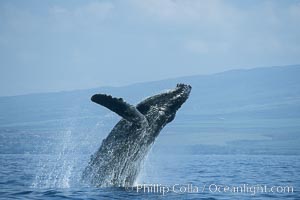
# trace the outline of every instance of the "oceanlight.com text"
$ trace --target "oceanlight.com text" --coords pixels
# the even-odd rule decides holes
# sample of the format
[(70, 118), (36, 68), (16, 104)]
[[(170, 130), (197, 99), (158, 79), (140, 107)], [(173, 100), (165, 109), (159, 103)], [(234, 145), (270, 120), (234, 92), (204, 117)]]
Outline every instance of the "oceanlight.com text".
[(254, 195), (265, 193), (271, 193), (275, 194), (286, 193), (294, 193), (294, 187), (290, 185), (272, 185), (272, 186), (265, 184), (258, 184), (252, 185), (248, 184), (230, 185), (212, 183), (209, 184), (198, 185), (194, 184), (174, 184), (169, 186), (160, 184), (138, 184), (131, 190), (135, 190), (138, 193), (154, 193), (164, 195), (171, 193), (183, 194), (186, 193), (211, 193), (215, 194), (228, 193), (236, 193)]

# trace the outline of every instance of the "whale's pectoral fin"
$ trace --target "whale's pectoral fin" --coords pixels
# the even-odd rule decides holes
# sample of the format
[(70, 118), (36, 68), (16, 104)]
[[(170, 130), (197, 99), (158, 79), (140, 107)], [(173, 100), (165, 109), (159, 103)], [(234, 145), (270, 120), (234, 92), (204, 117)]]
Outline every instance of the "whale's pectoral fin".
[(131, 105), (127, 103), (121, 98), (115, 98), (109, 95), (101, 94), (96, 94), (91, 97), (91, 99), (92, 101), (101, 105), (107, 108), (116, 113), (128, 121), (135, 123), (141, 123), (145, 122), (146, 119), (145, 116), (138, 111), (135, 106)]

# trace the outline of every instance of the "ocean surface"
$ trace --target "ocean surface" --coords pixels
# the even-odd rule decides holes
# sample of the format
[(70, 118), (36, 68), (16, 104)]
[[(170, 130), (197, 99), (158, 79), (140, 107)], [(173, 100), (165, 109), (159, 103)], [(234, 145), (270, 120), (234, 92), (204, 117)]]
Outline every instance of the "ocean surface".
[[(33, 124), (25, 124), (1, 127), (0, 132), (1, 140), (0, 147), (1, 151), (0, 158), (0, 199), (251, 199), (300, 199), (300, 181), (299, 177), (300, 171), (300, 156), (294, 153), (290, 154), (289, 148), (285, 146), (280, 147), (282, 151), (267, 151), (259, 144), (263, 142), (270, 143), (270, 139), (255, 134), (252, 147), (243, 142), (239, 145), (250, 151), (231, 151), (232, 147), (226, 144), (227, 140), (223, 139), (225, 134), (229, 137), (240, 138), (235, 132), (233, 135), (228, 133), (230, 129), (223, 129), (222, 134), (219, 129), (208, 128), (208, 124), (215, 128), (215, 123), (206, 123), (206, 127), (201, 136), (212, 135), (212, 140), (208, 141), (207, 137), (202, 137), (204, 144), (195, 146), (196, 137), (191, 124), (183, 128), (178, 121), (163, 130), (144, 162), (140, 175), (133, 188), (96, 188), (81, 182), (81, 172), (87, 164), (91, 154), (101, 145), (101, 139), (105, 137), (114, 123), (119, 119), (108, 117), (110, 123), (97, 123), (92, 126), (88, 123), (84, 126), (73, 121), (71, 123), (63, 122), (69, 126), (51, 125), (47, 121), (47, 125)], [(239, 122), (241, 130), (247, 135), (247, 128)], [(217, 140), (218, 145), (212, 144), (220, 134), (223, 136)], [(185, 134), (186, 140), (180, 137)]]
[[(142, 83), (121, 87), (108, 87), (51, 93), (32, 94), (7, 97), (0, 97), (0, 199), (145, 199), (288, 199), (300, 199), (300, 79), (300, 66), (284, 67), (259, 68), (248, 70), (236, 70), (210, 75), (184, 77), (153, 82)], [(94, 93), (105, 93), (122, 98), (134, 105), (146, 97), (175, 86), (180, 82), (191, 84), (193, 88), (190, 98), (178, 112), (176, 118), (163, 129), (145, 160), (135, 186), (131, 188), (98, 188), (82, 183), (81, 175), (91, 156), (99, 147), (104, 139), (120, 118), (110, 111), (89, 101)]]
[[(298, 178), (300, 170), (300, 161), (299, 156), (277, 156), (267, 155), (263, 156), (251, 155), (202, 155), (184, 156), (168, 155), (163, 159), (158, 159), (152, 158), (152, 162), (148, 161), (137, 183), (142, 184), (132, 188), (96, 188), (88, 186), (80, 182), (80, 177), (82, 168), (86, 162), (85, 156), (81, 155), (69, 155), (63, 159), (60, 155), (47, 155), (43, 154), (39, 155), (29, 154), (1, 154), (0, 182), (1, 190), (0, 195), (2, 199), (106, 199), (215, 199), (300, 199), (299, 191), (300, 181)], [(274, 192), (250, 189), (250, 187), (259, 185), (268, 189), (273, 186), (279, 186), (280, 188)], [(231, 187), (239, 186), (244, 187), (244, 183), (248, 189), (237, 192), (229, 191), (224, 192), (223, 188), (226, 186)], [(294, 188), (290, 192), (284, 191), (281, 187), (291, 186)], [(78, 159), (75, 164), (67, 160), (68, 156)], [(149, 183), (153, 186), (158, 185), (160, 189), (154, 190), (154, 187), (150, 188)], [(149, 184), (143, 187), (143, 183)]]

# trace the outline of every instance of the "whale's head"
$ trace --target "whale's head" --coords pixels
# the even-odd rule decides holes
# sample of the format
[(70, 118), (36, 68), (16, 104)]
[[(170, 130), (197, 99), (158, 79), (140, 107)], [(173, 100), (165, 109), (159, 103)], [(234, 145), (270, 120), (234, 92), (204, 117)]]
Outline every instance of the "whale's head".
[(190, 85), (182, 84), (177, 84), (176, 88), (150, 97), (139, 103), (136, 107), (147, 119), (149, 123), (149, 124), (153, 124), (158, 125), (158, 128), (161, 128), (168, 123), (172, 121), (175, 117), (177, 111), (188, 98), (191, 91), (191, 87)]
[(188, 98), (191, 91), (191, 86), (184, 84), (177, 84), (177, 86), (173, 89), (150, 97), (144, 100), (135, 106), (131, 105), (126, 102), (121, 98), (115, 98), (109, 95), (103, 94), (96, 94), (92, 96), (91, 100), (105, 107), (118, 114), (129, 122), (131, 122), (135, 125), (146, 127), (150, 127), (154, 132), (156, 132), (174, 119), (177, 111)]

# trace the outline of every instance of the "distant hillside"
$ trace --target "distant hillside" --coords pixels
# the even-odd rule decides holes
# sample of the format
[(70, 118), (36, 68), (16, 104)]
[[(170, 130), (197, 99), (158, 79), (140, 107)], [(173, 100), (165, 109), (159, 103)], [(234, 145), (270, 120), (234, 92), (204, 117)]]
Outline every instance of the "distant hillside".
[(14, 125), (25, 122), (34, 122), (46, 120), (56, 120), (68, 117), (86, 117), (95, 115), (100, 116), (110, 112), (105, 109), (90, 102), (90, 96), (95, 93), (107, 93), (117, 96), (122, 97), (130, 103), (134, 104), (146, 97), (166, 89), (174, 88), (177, 83), (181, 82), (191, 84), (193, 88), (190, 98), (181, 111), (179, 117), (191, 117), (208, 118), (212, 117), (227, 118), (250, 118), (254, 117), (263, 118), (287, 118), (300, 117), (300, 66), (286, 66), (284, 67), (273, 67), (259, 68), (247, 70), (236, 70), (228, 71), (211, 75), (200, 75), (184, 77), (152, 82), (140, 83), (122, 87), (109, 87), (84, 90), (60, 92), (55, 93), (33, 94), (19, 96), (5, 97), (0, 97), (0, 126)]
[(259, 68), (248, 70), (236, 70), (210, 75), (191, 76), (159, 81), (135, 84), (122, 87), (106, 87), (84, 90), (5, 97), (0, 97), (0, 153), (61, 153), (61, 148), (67, 151), (91, 154), (98, 148), (102, 140), (109, 132), (120, 117), (106, 109), (90, 101), (90, 97), (95, 93), (107, 93), (118, 97), (122, 97), (130, 103), (135, 104), (146, 97), (167, 89), (173, 88), (180, 82), (191, 84), (193, 88), (189, 99), (178, 113), (174, 121), (164, 128), (155, 144), (155, 155), (180, 153), (197, 154), (293, 154), (300, 155), (299, 139), (300, 121), (300, 66)]

